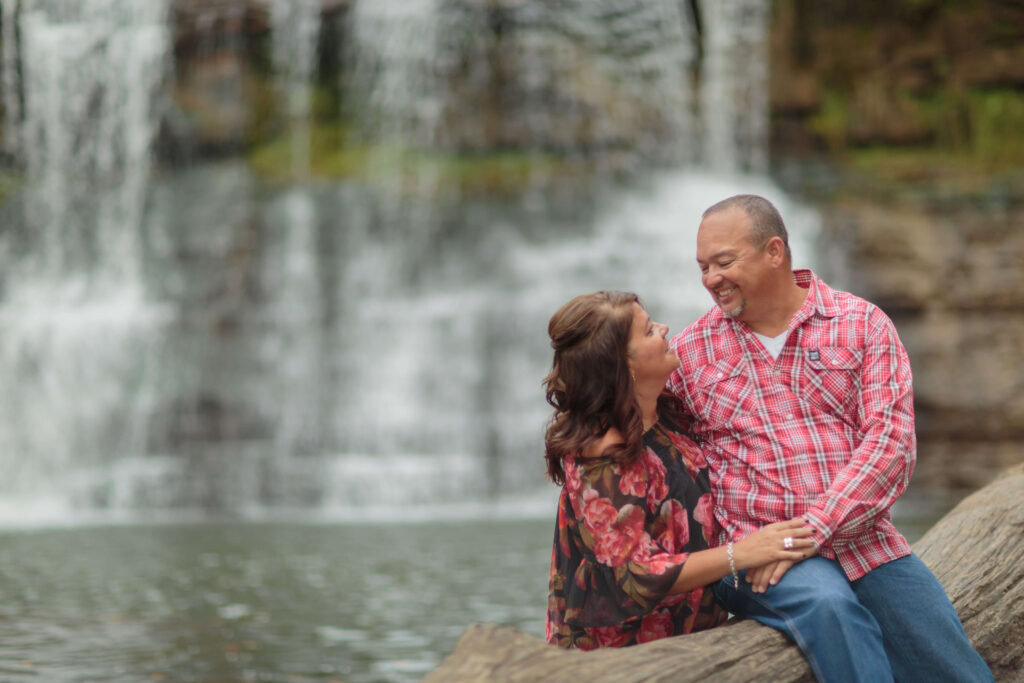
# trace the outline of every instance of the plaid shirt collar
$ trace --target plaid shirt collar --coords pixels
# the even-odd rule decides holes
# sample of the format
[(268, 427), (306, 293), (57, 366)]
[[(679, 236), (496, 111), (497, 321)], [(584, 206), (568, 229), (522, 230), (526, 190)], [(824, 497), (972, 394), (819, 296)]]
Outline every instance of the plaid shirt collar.
[[(799, 269), (793, 271), (794, 280), (798, 286), (809, 289), (808, 294), (800, 308), (793, 317), (794, 328), (809, 318), (815, 315), (828, 319), (839, 317), (842, 312), (840, 307), (835, 298), (834, 290), (809, 269)], [(717, 305), (712, 311), (712, 322), (717, 323), (725, 322), (732, 325), (737, 332), (746, 327), (745, 323), (725, 316)]]

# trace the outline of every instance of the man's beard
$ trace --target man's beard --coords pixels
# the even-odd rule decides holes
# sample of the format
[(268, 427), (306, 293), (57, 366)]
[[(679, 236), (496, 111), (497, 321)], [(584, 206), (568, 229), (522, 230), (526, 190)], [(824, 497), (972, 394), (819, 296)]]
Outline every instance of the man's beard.
[(744, 312), (745, 308), (745, 302), (741, 302), (740, 304), (731, 310), (726, 310), (720, 307), (724, 316), (730, 319), (736, 319)]

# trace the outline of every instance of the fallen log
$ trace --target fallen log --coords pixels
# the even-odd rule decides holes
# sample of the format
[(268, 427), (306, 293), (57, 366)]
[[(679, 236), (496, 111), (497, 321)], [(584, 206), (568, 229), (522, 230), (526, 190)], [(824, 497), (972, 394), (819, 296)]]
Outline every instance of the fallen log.
[[(604, 649), (586, 653), (559, 649), (536, 637), (497, 624), (473, 624), (459, 640), (453, 652), (425, 679), (424, 683), (567, 681), (649, 682), (770, 680), (776, 683), (814, 680), (800, 652), (781, 634), (751, 620), (738, 620), (716, 629), (620, 649)], [(935, 573), (958, 611), (969, 638), (993, 670), (996, 681), (1024, 681), (1024, 465), (1009, 470), (987, 486), (965, 499), (914, 544), (914, 551)]]

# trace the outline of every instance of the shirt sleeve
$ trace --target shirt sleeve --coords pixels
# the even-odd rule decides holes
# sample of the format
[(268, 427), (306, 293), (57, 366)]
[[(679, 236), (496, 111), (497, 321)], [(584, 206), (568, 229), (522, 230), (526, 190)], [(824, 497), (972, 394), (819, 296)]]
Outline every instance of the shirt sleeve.
[(683, 367), (687, 359), (683, 355), (684, 332), (678, 335), (671, 340), (670, 346), (680, 361), (680, 365), (673, 371), (668, 380), (666, 387), (670, 393), (680, 401), (689, 415), (697, 415), (696, 408), (692, 399), (692, 387), (688, 386), (687, 380), (688, 372)]
[[(656, 536), (660, 515), (651, 516), (654, 522), (648, 527), (650, 501), (657, 499), (657, 488), (665, 483), (640, 462), (621, 467), (606, 461), (582, 464), (576, 472), (578, 485), (567, 487), (569, 501), (578, 519), (583, 558), (573, 577), (566, 577), (567, 620), (582, 626), (617, 624), (648, 613), (659, 604), (684, 600), (687, 594), (671, 595), (671, 590), (687, 558), (687, 553), (668, 553)], [(657, 501), (657, 511), (664, 509), (671, 514), (673, 500)], [(567, 471), (567, 479), (575, 474)]]
[(815, 539), (820, 546), (843, 546), (857, 538), (870, 528), (880, 516), (887, 514), (893, 503), (906, 490), (916, 461), (916, 442), (913, 405), (912, 378), (909, 360), (892, 323), (879, 309), (872, 307), (870, 311), (862, 367), (858, 410), (858, 442), (849, 462), (834, 479), (831, 485), (804, 514), (815, 531)]

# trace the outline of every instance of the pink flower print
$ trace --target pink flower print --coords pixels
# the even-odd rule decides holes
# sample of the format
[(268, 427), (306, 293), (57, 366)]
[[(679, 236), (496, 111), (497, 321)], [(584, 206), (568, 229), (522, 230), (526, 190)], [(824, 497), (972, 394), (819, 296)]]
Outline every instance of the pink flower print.
[(673, 446), (682, 456), (684, 461), (689, 469), (697, 470), (708, 466), (702, 449), (698, 446), (689, 438), (679, 433), (672, 431), (668, 431), (668, 435)]
[(667, 607), (671, 607), (679, 604), (688, 599), (692, 592), (685, 593), (668, 593), (659, 604), (660, 606)]
[[(638, 543), (645, 542), (649, 542), (649, 537), (643, 530), (644, 515), (642, 510), (632, 505), (626, 505), (621, 510), (616, 524), (595, 533), (595, 544), (594, 549), (595, 557), (599, 563), (614, 567), (619, 566), (635, 556)], [(645, 547), (645, 543), (640, 546)]]
[(597, 642), (600, 647), (621, 647), (627, 644), (630, 639), (630, 634), (626, 633), (623, 629), (617, 626), (596, 626), (589, 629), (591, 634)]
[(648, 447), (644, 452), (642, 457), (648, 473), (647, 506), (649, 511), (654, 512), (668, 495), (669, 490), (666, 481), (666, 469), (660, 458)]
[(640, 628), (637, 635), (637, 642), (640, 643), (648, 642), (673, 635), (673, 625), (670, 613), (666, 610), (659, 609), (646, 616), (642, 619)]
[(696, 589), (687, 593), (688, 602), (693, 615), (699, 613), (704, 593), (704, 589)]
[(672, 500), (670, 528), (674, 529), (675, 538), (677, 545), (680, 549), (689, 542), (689, 516), (686, 509), (678, 501)]
[(694, 519), (703, 527), (705, 538), (710, 540), (713, 536), (713, 526), (714, 522), (712, 498), (711, 494), (704, 494), (699, 500), (694, 510)]
[(669, 499), (664, 502), (659, 511), (659, 516), (664, 530), (657, 537), (658, 543), (665, 552), (672, 554), (677, 553), (689, 539), (688, 515), (685, 509), (677, 500)]
[(579, 468), (574, 459), (570, 457), (564, 457), (562, 460), (563, 469), (565, 473), (565, 485), (568, 491), (574, 494), (579, 490), (580, 486)]
[(602, 497), (592, 487), (583, 491), (582, 499), (583, 507), (582, 515), (587, 529), (593, 533), (599, 533), (611, 527), (617, 520), (619, 513), (610, 500)]
[(645, 470), (644, 462), (638, 460), (629, 465), (622, 473), (618, 485), (619, 489), (621, 493), (638, 497), (643, 497), (647, 492), (647, 474)]
[[(631, 561), (641, 563), (651, 563), (654, 555), (664, 554), (660, 547), (654, 544), (650, 535), (645, 529), (633, 529), (629, 530), (629, 535), (635, 539), (634, 549), (631, 557)], [(652, 570), (660, 573), (661, 570)]]

